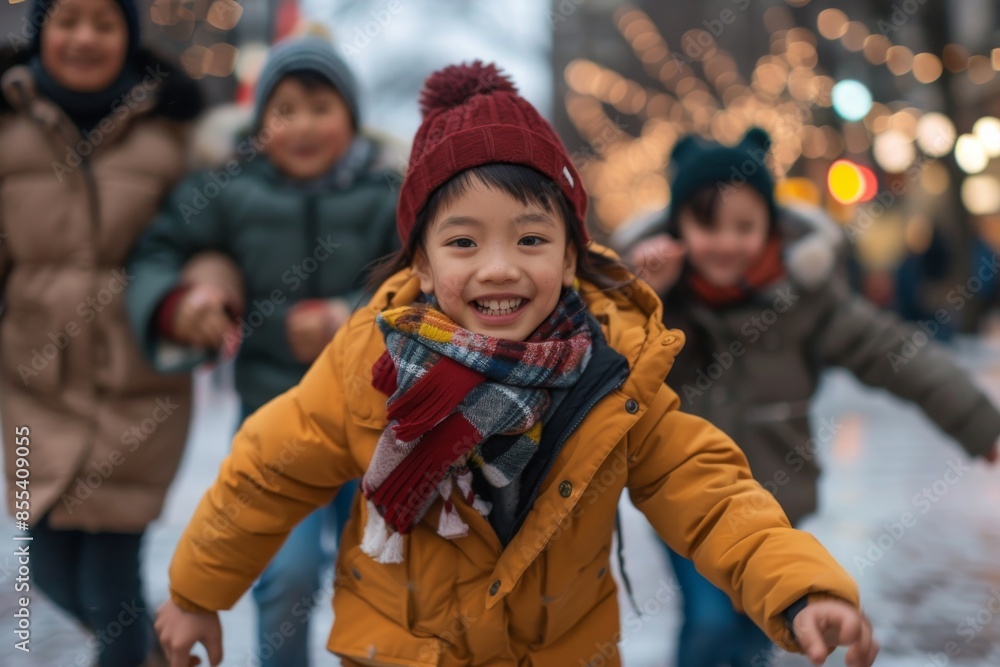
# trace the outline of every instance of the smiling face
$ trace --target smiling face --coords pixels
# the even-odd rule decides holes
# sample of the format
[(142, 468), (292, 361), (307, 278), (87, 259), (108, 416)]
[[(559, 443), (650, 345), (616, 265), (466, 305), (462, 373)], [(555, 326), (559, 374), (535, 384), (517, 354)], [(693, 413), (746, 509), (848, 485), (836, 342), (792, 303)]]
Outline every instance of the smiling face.
[(568, 240), (566, 223), (556, 207), (549, 211), (534, 202), (522, 203), (508, 194), (472, 177), (466, 189), (441, 206), (427, 226), (421, 247), (414, 254), (413, 269), (419, 278), (422, 292), (434, 295), (442, 311), (460, 326), (473, 332), (510, 340), (524, 341), (552, 312), (558, 303), (562, 288), (573, 285), (576, 268), (576, 251)]
[[(768, 239), (770, 214), (765, 199), (750, 186), (728, 187), (725, 192), (716, 194), (714, 204), (707, 207), (707, 212), (696, 213), (699, 203), (680, 209), (678, 217), (680, 235), (687, 247), (688, 259), (693, 269), (707, 281), (719, 287), (732, 287), (739, 283), (764, 251)], [(700, 218), (705, 216), (710, 218), (706, 221)]]
[(57, 83), (70, 90), (83, 93), (100, 91), (113, 84), (124, 67), (129, 39), (127, 24), (121, 10), (113, 0), (62, 0), (54, 4), (54, 10), (43, 28), (40, 41), (41, 59), (45, 69)]
[(307, 86), (291, 75), (280, 81), (271, 94), (264, 108), (263, 117), (270, 131), (262, 133), (262, 137), (269, 134), (265, 150), (276, 168), (291, 178), (302, 180), (310, 180), (323, 175), (346, 153), (355, 135), (350, 110), (343, 98), (331, 85), (321, 84)]

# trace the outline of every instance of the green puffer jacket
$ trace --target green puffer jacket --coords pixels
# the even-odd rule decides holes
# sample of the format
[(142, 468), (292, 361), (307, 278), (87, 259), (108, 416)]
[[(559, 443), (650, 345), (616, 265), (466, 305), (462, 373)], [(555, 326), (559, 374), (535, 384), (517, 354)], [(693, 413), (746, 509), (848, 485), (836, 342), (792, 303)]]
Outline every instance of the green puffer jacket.
[(146, 355), (158, 370), (173, 373), (210, 359), (207, 351), (180, 346), (162, 338), (154, 320), (160, 303), (178, 284), (186, 261), (201, 250), (217, 250), (231, 257), (242, 272), (244, 313), (237, 321), (240, 346), (235, 368), (237, 390), (244, 404), (253, 410), (295, 385), (309, 366), (296, 361), (287, 342), (285, 318), (291, 306), (305, 299), (342, 297), (357, 306), (367, 264), (399, 248), (395, 224), (397, 173), (382, 167), (384, 151), (375, 142), (360, 137), (321, 187), (307, 188), (282, 176), (263, 155), (239, 151), (247, 158), (240, 162), (233, 160), (217, 170), (190, 175), (175, 191), (133, 251), (128, 272), (133, 276), (126, 300), (131, 323)]

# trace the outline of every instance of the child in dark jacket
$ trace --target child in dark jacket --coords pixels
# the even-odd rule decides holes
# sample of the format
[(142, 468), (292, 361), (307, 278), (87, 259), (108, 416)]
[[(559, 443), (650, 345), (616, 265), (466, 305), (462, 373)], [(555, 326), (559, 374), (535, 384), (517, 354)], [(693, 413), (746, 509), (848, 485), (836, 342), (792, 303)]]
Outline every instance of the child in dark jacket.
[[(359, 292), (365, 265), (396, 248), (394, 174), (380, 165), (385, 152), (378, 143), (361, 135), (356, 84), (347, 66), (328, 42), (314, 36), (284, 42), (273, 49), (260, 76), (255, 101), (255, 136), (238, 145), (239, 156), (217, 171), (195, 174), (178, 188), (134, 253), (131, 262), (132, 283), (128, 299), (133, 324), (148, 354), (164, 371), (191, 366), (223, 347), (229, 353), (239, 349), (235, 362), (236, 386), (242, 405), (241, 420), (295, 384), (347, 318)], [(348, 485), (332, 505), (319, 510), (297, 527), (253, 589), (260, 617), (260, 640), (279, 631), (282, 645), (261, 644), (260, 656), (262, 665), (307, 665), (310, 604), (319, 588), (322, 563), (321, 535), (344, 524), (355, 487)], [(182, 284), (179, 272), (192, 255), (210, 249), (229, 255), (242, 272), (243, 294), (206, 284)], [(288, 622), (295, 631), (290, 635), (281, 629)]]
[[(740, 443), (756, 479), (776, 497), (794, 525), (816, 509), (819, 473), (808, 410), (824, 367), (838, 365), (853, 371), (860, 380), (914, 402), (970, 455), (994, 459), (1000, 430), (1000, 412), (943, 350), (931, 341), (914, 356), (905, 352), (916, 331), (851, 293), (839, 271), (838, 246), (845, 237), (830, 221), (799, 215), (775, 205), (773, 178), (764, 162), (771, 140), (764, 131), (752, 128), (738, 145), (729, 147), (690, 136), (679, 141), (671, 157), (673, 171), (671, 208), (659, 234), (642, 240), (631, 251), (632, 263), (664, 300), (664, 323), (684, 331), (688, 342), (665, 380), (680, 396), (682, 409), (707, 419)], [(758, 655), (766, 655), (771, 642), (744, 616), (734, 611), (725, 594), (696, 572), (691, 562), (670, 550), (671, 561), (684, 592), (685, 621), (681, 634), (678, 665), (759, 665)], [(830, 426), (819, 424), (819, 440), (833, 438)]]

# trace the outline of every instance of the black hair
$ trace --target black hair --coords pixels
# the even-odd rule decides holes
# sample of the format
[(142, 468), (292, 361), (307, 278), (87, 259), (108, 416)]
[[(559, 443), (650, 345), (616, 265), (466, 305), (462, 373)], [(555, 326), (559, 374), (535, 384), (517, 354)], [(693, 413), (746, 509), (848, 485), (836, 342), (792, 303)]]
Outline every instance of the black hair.
[(567, 238), (577, 251), (576, 275), (603, 290), (621, 289), (636, 279), (620, 261), (588, 249), (584, 242), (576, 216), (558, 185), (546, 176), (533, 168), (517, 164), (495, 163), (471, 168), (458, 173), (435, 190), (417, 216), (414, 227), (405, 246), (400, 250), (379, 260), (372, 265), (366, 285), (368, 291), (373, 292), (393, 274), (410, 266), (417, 249), (422, 247), (424, 234), (427, 227), (441, 209), (456, 200), (478, 181), (490, 189), (507, 194), (523, 205), (536, 204), (549, 213), (558, 212), (564, 221), (567, 229)]
[[(693, 194), (678, 206), (671, 205), (668, 216), (666, 226), (666, 232), (675, 238), (680, 238), (679, 218), (682, 212), (689, 212), (698, 226), (708, 230), (715, 227), (715, 216), (721, 199), (725, 196), (723, 188), (712, 185), (706, 185), (695, 190)], [(777, 232), (777, 226), (774, 211), (769, 208), (768, 231), (769, 236)]]

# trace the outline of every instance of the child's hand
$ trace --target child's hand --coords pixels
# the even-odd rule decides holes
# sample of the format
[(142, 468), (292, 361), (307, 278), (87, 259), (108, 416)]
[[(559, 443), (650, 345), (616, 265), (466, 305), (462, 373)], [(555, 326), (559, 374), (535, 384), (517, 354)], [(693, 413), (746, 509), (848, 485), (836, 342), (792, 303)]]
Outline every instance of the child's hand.
[(350, 309), (345, 301), (338, 299), (329, 300), (309, 299), (298, 303), (289, 310), (286, 319), (286, 327), (287, 337), (293, 354), (297, 360), (303, 363), (311, 363), (317, 358), (339, 328), (346, 322), (350, 315)]
[(169, 599), (158, 609), (155, 627), (160, 643), (166, 655), (170, 667), (189, 667), (200, 664), (200, 659), (189, 654), (196, 643), (200, 642), (206, 649), (210, 664), (214, 667), (221, 664), (223, 656), (221, 624), (217, 613), (194, 613), (183, 610)]
[(232, 321), (226, 310), (228, 298), (226, 291), (215, 285), (202, 283), (192, 285), (182, 298), (178, 306), (173, 325), (173, 337), (180, 342), (216, 350), (222, 345), (225, 333), (229, 330)]
[(846, 658), (846, 666), (851, 667), (868, 667), (873, 664), (879, 650), (878, 644), (874, 641), (870, 622), (863, 613), (848, 603), (838, 600), (822, 600), (808, 603), (794, 618), (793, 629), (797, 640), (804, 654), (816, 665), (823, 665), (829, 653), (829, 647), (850, 646)]
[(665, 234), (661, 234), (649, 238), (636, 245), (628, 255), (627, 260), (635, 267), (636, 275), (648, 283), (657, 293), (662, 295), (675, 285), (680, 275), (683, 267), (686, 250), (682, 244)]

